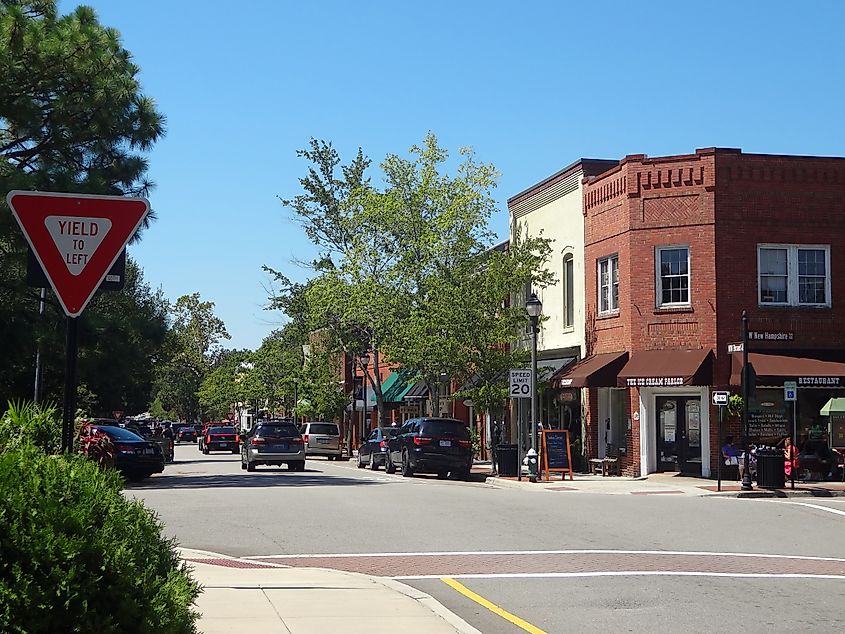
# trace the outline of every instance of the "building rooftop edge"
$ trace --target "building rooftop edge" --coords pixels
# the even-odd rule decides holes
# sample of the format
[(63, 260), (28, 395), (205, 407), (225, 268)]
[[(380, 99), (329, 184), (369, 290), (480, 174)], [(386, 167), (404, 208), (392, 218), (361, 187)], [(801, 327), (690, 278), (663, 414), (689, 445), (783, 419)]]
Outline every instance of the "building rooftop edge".
[(540, 192), (573, 173), (577, 172), (580, 167), (585, 175), (597, 175), (619, 164), (619, 160), (611, 159), (579, 158), (569, 165), (511, 197), (507, 199), (507, 206), (510, 207), (515, 204)]

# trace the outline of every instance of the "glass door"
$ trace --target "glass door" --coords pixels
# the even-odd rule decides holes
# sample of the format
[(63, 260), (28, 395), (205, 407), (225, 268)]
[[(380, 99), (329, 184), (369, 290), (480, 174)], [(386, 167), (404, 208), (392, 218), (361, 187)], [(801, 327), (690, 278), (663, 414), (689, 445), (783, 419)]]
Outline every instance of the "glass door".
[(656, 397), (657, 413), (657, 443), (658, 471), (680, 472), (691, 475), (701, 475), (701, 399), (696, 397)]
[(656, 401), (658, 415), (657, 420), (657, 445), (658, 471), (680, 471), (681, 455), (677, 421), (678, 417), (678, 398), (658, 397)]

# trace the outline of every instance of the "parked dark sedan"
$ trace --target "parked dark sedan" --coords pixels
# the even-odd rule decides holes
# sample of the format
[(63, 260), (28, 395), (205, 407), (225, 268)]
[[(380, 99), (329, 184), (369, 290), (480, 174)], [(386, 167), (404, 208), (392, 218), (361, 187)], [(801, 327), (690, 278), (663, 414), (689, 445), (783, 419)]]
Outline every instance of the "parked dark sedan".
[(237, 434), (233, 426), (217, 426), (210, 427), (206, 430), (203, 443), (203, 453), (207, 455), (212, 451), (228, 451), (234, 454), (240, 453), (240, 449)]
[(380, 427), (372, 431), (367, 439), (361, 446), (358, 451), (358, 455), (357, 464), (358, 468), (363, 468), (368, 465), (372, 470), (377, 470), (379, 466), (387, 466), (388, 444), (389, 439), (399, 434), (399, 427)]
[(177, 429), (176, 434), (176, 442), (196, 442), (197, 438), (197, 433), (195, 429), (191, 426), (182, 426)]
[(140, 481), (154, 474), (163, 472), (165, 467), (165, 459), (160, 446), (156, 442), (151, 442), (128, 430), (117, 426), (101, 425), (92, 425), (91, 428), (107, 434), (114, 445), (113, 459), (115, 468), (122, 473), (127, 480)]
[(451, 474), (464, 480), (469, 480), (472, 462), (472, 450), (468, 427), (460, 420), (444, 418), (417, 418), (408, 420), (400, 429), (398, 434), (388, 441), (389, 450), (386, 469), (388, 473), (394, 473), (399, 465), (403, 476), (409, 477), (418, 472), (435, 473), (442, 479)]

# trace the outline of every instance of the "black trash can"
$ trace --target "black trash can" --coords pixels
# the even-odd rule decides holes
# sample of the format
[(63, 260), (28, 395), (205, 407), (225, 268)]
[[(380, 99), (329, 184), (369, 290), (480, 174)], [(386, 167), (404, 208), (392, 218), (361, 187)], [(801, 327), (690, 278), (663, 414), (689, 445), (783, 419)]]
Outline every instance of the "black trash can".
[(762, 488), (785, 488), (785, 459), (783, 451), (776, 449), (761, 449), (756, 450), (757, 478), (758, 486)]
[(518, 444), (501, 444), (496, 447), (498, 462), (498, 475), (503, 476), (515, 477), (518, 476)]

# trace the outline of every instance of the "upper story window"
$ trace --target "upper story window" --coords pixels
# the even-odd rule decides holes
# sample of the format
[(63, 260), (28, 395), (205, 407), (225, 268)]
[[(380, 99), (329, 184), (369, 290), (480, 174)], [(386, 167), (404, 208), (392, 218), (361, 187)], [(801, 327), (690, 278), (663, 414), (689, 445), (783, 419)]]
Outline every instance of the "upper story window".
[(690, 283), (689, 248), (685, 246), (657, 247), (656, 256), (657, 273), (656, 280), (656, 303), (658, 307), (685, 306), (690, 305)]
[(763, 305), (822, 306), (830, 306), (830, 245), (811, 246), (807, 245), (758, 245), (758, 275), (759, 303)]
[(614, 255), (598, 261), (598, 294), (599, 314), (613, 313), (618, 311), (619, 307), (619, 287), (618, 256)]
[(575, 302), (574, 289), (574, 260), (572, 254), (566, 254), (563, 259), (563, 273), (562, 277), (563, 285), (563, 329), (570, 329), (574, 327), (574, 306)]

